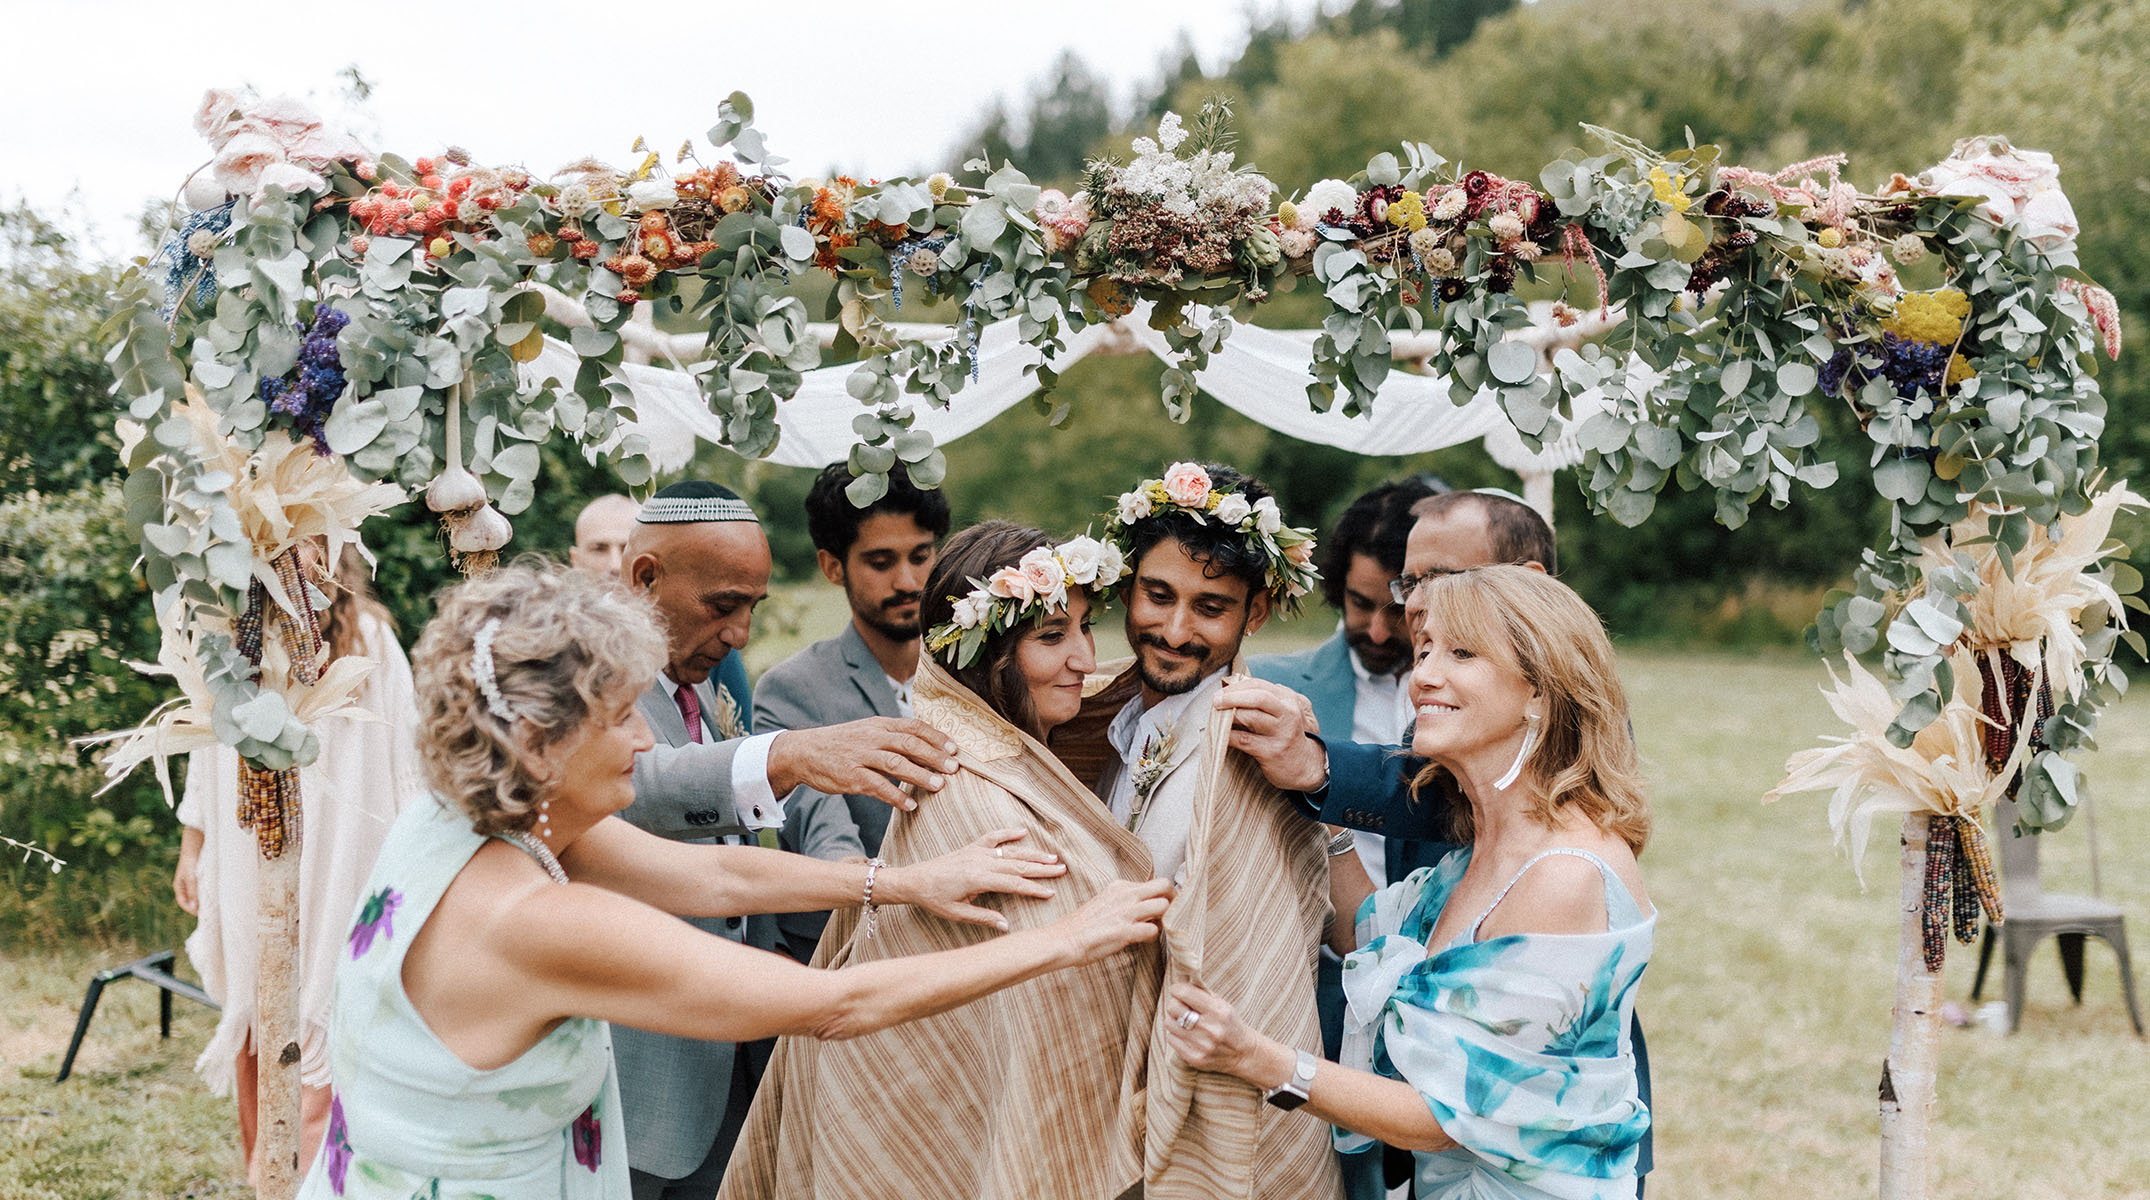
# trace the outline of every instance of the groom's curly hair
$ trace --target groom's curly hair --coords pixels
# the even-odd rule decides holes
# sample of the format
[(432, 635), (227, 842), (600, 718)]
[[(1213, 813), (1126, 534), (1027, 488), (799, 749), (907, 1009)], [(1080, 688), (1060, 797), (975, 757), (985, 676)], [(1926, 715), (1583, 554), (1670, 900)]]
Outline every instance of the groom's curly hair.
[[(1246, 583), (1249, 598), (1266, 591), (1269, 557), (1255, 539), (1214, 521), (1202, 520), (1182, 509), (1171, 508), (1137, 520), (1128, 530), (1130, 582), (1144, 557), (1152, 548), (1168, 539), (1178, 542), (1195, 562), (1201, 564), (1207, 579), (1236, 578)], [(1229, 466), (1215, 463), (1200, 463), (1214, 489), (1239, 493), (1251, 504), (1273, 494), (1260, 481)]]

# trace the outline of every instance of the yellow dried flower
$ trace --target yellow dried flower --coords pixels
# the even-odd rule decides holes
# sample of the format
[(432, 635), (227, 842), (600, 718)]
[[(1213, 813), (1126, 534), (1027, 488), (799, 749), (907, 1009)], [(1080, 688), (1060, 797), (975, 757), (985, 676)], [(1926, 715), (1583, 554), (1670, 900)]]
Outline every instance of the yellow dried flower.
[(1428, 222), (1422, 198), (1417, 192), (1407, 191), (1388, 206), (1387, 220), (1390, 225), (1413, 232), (1423, 229)]
[(1817, 240), (1821, 246), (1834, 249), (1840, 247), (1843, 242), (1843, 235), (1841, 230), (1832, 226), (1822, 229), (1818, 235)]
[(934, 202), (938, 203), (944, 200), (953, 183), (951, 176), (943, 171), (930, 176), (927, 182), (929, 194)]
[(1287, 229), (1294, 228), (1298, 225), (1298, 213), (1296, 205), (1288, 200), (1281, 203), (1278, 210), (1278, 219), (1280, 224)]
[(1947, 345), (1955, 344), (1962, 337), (1963, 319), (1971, 313), (1967, 296), (1959, 289), (1947, 288), (1931, 292), (1913, 292), (1900, 297), (1894, 314), (1882, 323), (1883, 330), (1904, 339)]
[(1952, 387), (1975, 375), (1975, 371), (1960, 353), (1951, 355), (1946, 371), (1945, 386)]
[(1692, 198), (1679, 188), (1686, 175), (1673, 176), (1667, 173), (1661, 164), (1650, 171), (1648, 180), (1656, 197), (1659, 201), (1670, 205), (1676, 213), (1684, 214), (1692, 206)]

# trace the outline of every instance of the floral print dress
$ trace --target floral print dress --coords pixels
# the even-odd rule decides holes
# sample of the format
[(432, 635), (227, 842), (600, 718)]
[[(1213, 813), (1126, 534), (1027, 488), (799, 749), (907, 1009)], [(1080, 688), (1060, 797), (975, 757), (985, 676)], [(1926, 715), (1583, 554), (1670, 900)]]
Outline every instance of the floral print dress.
[(449, 885), (485, 840), (451, 807), (425, 799), (407, 808), (388, 835), (342, 953), (331, 1002), (329, 1044), (333, 1091), (330, 1123), (321, 1152), (300, 1191), (301, 1200), (352, 1197), (375, 1200), (628, 1200), (630, 1189), (608, 1024), (588, 1018), (569, 1018), (521, 1056), (494, 1070), (477, 1070), (460, 1061), (425, 1025), (401, 983), (404, 954)]
[[(1347, 1009), (1341, 1062), (1412, 1084), (1457, 1148), (1416, 1155), (1416, 1195), (1422, 1200), (1630, 1200), (1637, 1195), (1636, 1156), (1651, 1115), (1640, 1099), (1630, 1031), (1637, 986), (1651, 954), (1655, 925), (1605, 862), (1581, 850), (1554, 850), (1531, 860), (1517, 877), (1549, 854), (1570, 854), (1593, 862), (1604, 876), (1609, 928), (1602, 934), (1511, 935), (1478, 942), (1477, 930), (1500, 899), (1437, 954), (1425, 944), (1471, 858), (1467, 847), (1369, 897), (1357, 918), (1359, 949), (1343, 963)], [(1346, 1154), (1373, 1149), (1372, 1139), (1338, 1130), (1336, 1147)]]

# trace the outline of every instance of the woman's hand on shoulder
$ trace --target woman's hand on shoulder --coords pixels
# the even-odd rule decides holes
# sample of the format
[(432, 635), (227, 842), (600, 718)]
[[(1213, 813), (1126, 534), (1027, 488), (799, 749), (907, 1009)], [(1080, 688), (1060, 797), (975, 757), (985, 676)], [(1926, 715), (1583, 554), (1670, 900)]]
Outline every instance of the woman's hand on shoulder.
[(889, 902), (915, 904), (944, 917), (967, 923), (987, 925), (1005, 932), (1009, 927), (1004, 915), (972, 903), (978, 896), (995, 893), (1044, 899), (1054, 895), (1054, 889), (1042, 881), (1065, 875), (1067, 868), (1055, 855), (1020, 843), (1027, 837), (1026, 829), (1006, 828), (992, 831), (962, 849), (914, 865), (884, 868), (879, 881)]
[(1160, 930), (1159, 923), (1175, 892), (1172, 883), (1165, 878), (1139, 881), (1116, 880), (1048, 928), (1066, 939), (1078, 965), (1102, 960), (1135, 943), (1156, 940)]

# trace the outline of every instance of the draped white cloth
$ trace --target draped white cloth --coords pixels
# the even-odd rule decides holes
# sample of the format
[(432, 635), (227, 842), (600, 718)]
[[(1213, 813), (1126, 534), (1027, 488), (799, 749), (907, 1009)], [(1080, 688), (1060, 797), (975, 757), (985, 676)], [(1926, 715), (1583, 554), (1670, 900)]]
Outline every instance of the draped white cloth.
[[(1446, 378), (1396, 371), (1384, 381), (1367, 416), (1313, 411), (1304, 390), (1312, 377), (1312, 331), (1279, 331), (1240, 323), (1196, 380), (1203, 391), (1236, 412), (1289, 436), (1369, 455), (1409, 455), (1480, 440), (1494, 461), (1523, 477), (1527, 498), (1542, 511), (1550, 511), (1552, 471), (1578, 464), (1582, 456), (1572, 431), (1600, 402), (1588, 399), (1562, 435), (1536, 453), (1527, 448), (1488, 390), (1464, 406), (1452, 404)], [(637, 416), (632, 429), (644, 435), (659, 473), (677, 470), (692, 458), (695, 440), (721, 441), (721, 422), (709, 412), (693, 376), (672, 367), (628, 362), (614, 368), (632, 391)], [(1036, 392), (1035, 378), (1024, 372), (1040, 355), (1021, 341), (1013, 318), (985, 327), (977, 351), (977, 379), (954, 396), (946, 410), (919, 404), (917, 425), (945, 444), (975, 430)], [(797, 395), (777, 408), (780, 438), (768, 461), (790, 466), (819, 467), (846, 458), (855, 439), (850, 422), (863, 410), (844, 388), (852, 363), (808, 371)], [(1121, 320), (1073, 333), (1052, 364), (1059, 371), (1099, 350), (1140, 348), (1168, 360), (1171, 354), (1163, 333), (1149, 328), (1147, 302)], [(549, 375), (571, 383), (581, 364), (568, 344), (548, 338), (540, 356), (524, 368), (534, 382)]]

